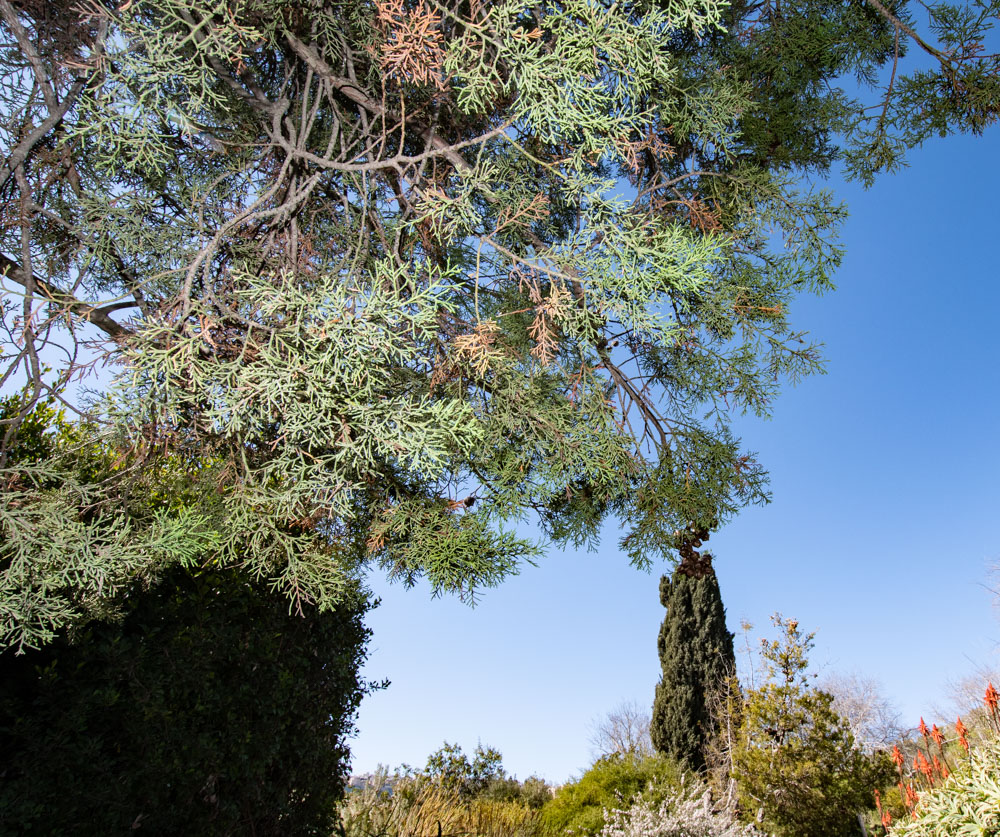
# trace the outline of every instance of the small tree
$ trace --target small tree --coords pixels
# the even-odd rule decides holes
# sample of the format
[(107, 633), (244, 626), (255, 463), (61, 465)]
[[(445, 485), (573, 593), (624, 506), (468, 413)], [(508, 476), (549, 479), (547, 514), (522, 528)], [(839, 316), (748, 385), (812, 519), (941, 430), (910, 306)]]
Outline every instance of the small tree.
[(801, 634), (797, 621), (776, 615), (771, 620), (784, 632), (780, 640), (762, 642), (761, 658), (768, 681), (747, 693), (740, 736), (733, 759), (740, 803), (746, 815), (756, 815), (767, 830), (783, 837), (852, 837), (858, 832), (857, 813), (873, 806), (872, 789), (888, 779), (892, 772), (888, 757), (882, 754), (869, 758), (856, 745), (848, 724), (833, 711), (834, 696), (809, 685), (808, 652), (813, 646), (814, 634)]
[(653, 749), (650, 734), (651, 718), (650, 711), (635, 701), (623, 701), (605, 716), (594, 723), (590, 740), (596, 758), (615, 754), (639, 756), (643, 757), (652, 755)]
[(869, 753), (888, 748), (905, 736), (898, 709), (882, 694), (880, 683), (873, 678), (854, 673), (850, 674), (836, 674), (825, 676), (820, 683), (821, 690), (834, 695), (833, 708), (848, 724), (856, 744)]
[(700, 770), (706, 767), (706, 746), (715, 733), (709, 705), (711, 695), (723, 686), (732, 675), (735, 664), (732, 635), (727, 629), (718, 581), (708, 554), (701, 556), (694, 550), (708, 534), (700, 531), (680, 548), (684, 559), (675, 571), (672, 579), (665, 576), (660, 581), (660, 598), (667, 612), (659, 634), (658, 646), (662, 675), (655, 692), (651, 729), (652, 742), (656, 750), (690, 768)]
[(492, 783), (506, 780), (506, 772), (502, 762), (502, 754), (495, 748), (478, 744), (475, 750), (471, 761), (458, 744), (451, 744), (446, 741), (441, 748), (429, 756), (424, 774), (448, 790), (452, 790), (467, 798), (480, 795)]

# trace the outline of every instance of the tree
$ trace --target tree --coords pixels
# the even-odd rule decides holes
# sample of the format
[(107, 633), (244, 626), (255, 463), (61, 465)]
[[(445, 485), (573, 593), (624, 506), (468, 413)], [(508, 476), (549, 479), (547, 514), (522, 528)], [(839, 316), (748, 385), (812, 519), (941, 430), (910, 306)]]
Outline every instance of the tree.
[(833, 695), (811, 687), (807, 667), (814, 634), (801, 634), (797, 621), (775, 615), (772, 622), (783, 631), (780, 640), (762, 641), (761, 658), (768, 679), (761, 687), (747, 691), (739, 742), (733, 756), (733, 774), (738, 786), (740, 803), (747, 818), (756, 816), (767, 830), (783, 837), (845, 837), (858, 833), (858, 813), (873, 807), (872, 789), (888, 782), (893, 774), (892, 764), (885, 753), (868, 758), (856, 745), (847, 723), (833, 711)]
[(429, 756), (423, 774), (446, 789), (457, 791), (461, 797), (468, 798), (480, 796), (491, 783), (501, 782), (506, 779), (506, 772), (502, 763), (502, 754), (494, 748), (477, 745), (471, 762), (459, 745), (446, 742), (439, 750)]
[[(498, 582), (539, 549), (511, 532), (512, 523), (531, 514), (552, 543), (592, 543), (609, 514), (626, 521), (621, 546), (640, 567), (679, 548), (677, 532), (720, 525), (742, 506), (767, 499), (764, 472), (729, 429), (733, 412), (767, 413), (781, 383), (818, 369), (819, 355), (789, 323), (789, 305), (800, 290), (828, 288), (841, 255), (834, 238), (844, 211), (824, 192), (799, 190), (798, 174), (825, 171), (842, 153), (836, 142), (865, 112), (836, 85), (845, 72), (871, 77), (911, 35), (897, 5), (821, 2), (804, 4), (563, 0), (470, 5), (460, 0), (379, 0), (321, 3), (310, 0), (144, 0), (80, 5), (73, 0), (0, 0), (2, 73), (21, 82), (0, 90), (0, 193), (10, 217), (0, 228), (6, 340), (1, 378), (30, 384), (23, 409), (6, 420), (0, 469), (24, 416), (44, 397), (68, 398), (68, 383), (105, 359), (119, 377), (95, 403), (74, 403), (119, 449), (124, 466), (103, 482), (81, 482), (54, 496), (39, 483), (61, 463), (37, 462), (5, 498), (0, 514), (36, 517), (0, 545), (3, 560), (60, 553), (47, 533), (75, 531), (74, 588), (10, 590), (3, 604), (17, 642), (37, 643), (80, 616), (80, 602), (120, 593), (137, 573), (135, 554), (163, 543), (163, 520), (131, 529), (127, 543), (107, 539), (133, 513), (128, 502), (160, 460), (200, 464), (187, 475), (198, 527), (174, 526), (164, 561), (182, 562), (194, 553), (271, 578), (298, 599), (334, 607), (359, 567), (382, 567), (391, 577), (467, 596)], [(953, 83), (989, 90), (990, 66), (972, 55), (937, 50), (941, 67), (979, 67)], [(994, 114), (988, 97), (944, 126), (976, 129)], [(47, 371), (45, 347), (63, 349), (65, 358)], [(960, 31), (958, 47), (971, 51), (976, 24)]]
[(718, 581), (708, 554), (700, 555), (696, 550), (707, 532), (695, 533), (682, 549), (684, 560), (671, 577), (663, 576), (660, 582), (660, 599), (667, 612), (659, 633), (657, 644), (662, 673), (656, 688), (652, 712), (651, 737), (656, 750), (693, 770), (702, 770), (707, 766), (706, 749), (717, 731), (711, 709), (712, 695), (723, 691), (736, 669), (732, 635), (727, 629)]
[(0, 655), (0, 750), (3, 754), (0, 799), (0, 834), (127, 833), (131, 828), (157, 834), (213, 835), (236, 834), (283, 835), (329, 834), (348, 771), (348, 740), (361, 697), (373, 687), (357, 677), (369, 632), (361, 623), (369, 603), (360, 590), (334, 612), (289, 613), (287, 600), (263, 581), (251, 582), (236, 571), (206, 570), (194, 573), (175, 566), (149, 589), (135, 588), (123, 604), (121, 621), (93, 621), (70, 636), (63, 634), (42, 649), (18, 655), (9, 650)]
[(0, 424), (17, 418), (18, 432), (5, 451), (8, 468), (0, 470), (3, 486), (0, 503), (0, 648), (29, 649), (57, 637), (61, 628), (112, 615), (136, 585), (150, 585), (167, 567), (196, 567), (219, 541), (210, 521), (212, 503), (197, 486), (197, 475), (210, 466), (205, 460), (163, 457), (128, 486), (129, 491), (118, 498), (116, 513), (103, 515), (93, 506), (103, 486), (115, 483), (127, 454), (121, 446), (101, 440), (91, 425), (68, 422), (63, 409), (56, 409), (51, 402), (33, 402), (24, 393), (0, 399)]
[(868, 753), (888, 748), (904, 737), (906, 730), (901, 724), (899, 712), (883, 694), (881, 685), (873, 678), (857, 674), (834, 674), (823, 677), (818, 687), (833, 696), (832, 709), (847, 723), (857, 745)]
[[(854, 141), (845, 156), (849, 174), (870, 186), (879, 172), (897, 170), (905, 163), (905, 151), (921, 144), (932, 135), (943, 136), (953, 132), (980, 134), (1000, 117), (1000, 53), (988, 53), (984, 47), (1000, 16), (1000, 5), (993, 0), (965, 4), (943, 3), (921, 4), (930, 34), (921, 34), (905, 3), (887, 3), (882, 0), (867, 0), (867, 5), (891, 25), (894, 45), (890, 80), (875, 107), (856, 119), (852, 127)], [(901, 72), (900, 60), (908, 43), (931, 59), (931, 68), (920, 67), (912, 72)]]
[(651, 713), (635, 700), (623, 702), (594, 724), (590, 742), (598, 758), (615, 754), (645, 757), (654, 754), (650, 735)]

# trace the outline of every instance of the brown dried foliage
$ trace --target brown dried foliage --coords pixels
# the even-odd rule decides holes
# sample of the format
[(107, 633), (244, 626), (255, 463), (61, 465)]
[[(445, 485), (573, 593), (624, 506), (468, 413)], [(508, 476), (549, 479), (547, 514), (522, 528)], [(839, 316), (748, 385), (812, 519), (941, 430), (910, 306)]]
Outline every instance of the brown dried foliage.
[(375, 25), (382, 38), (382, 42), (375, 55), (386, 78), (397, 81), (407, 81), (418, 84), (430, 84), (442, 92), (447, 89), (443, 68), (445, 57), (441, 15), (421, 0), (408, 9), (405, 0), (378, 0), (375, 4)]
[(470, 333), (456, 337), (453, 343), (455, 361), (459, 363), (463, 362), (472, 368), (476, 375), (481, 377), (485, 374), (491, 363), (498, 359), (501, 355), (496, 345), (499, 328), (495, 321), (488, 319), (479, 322)]

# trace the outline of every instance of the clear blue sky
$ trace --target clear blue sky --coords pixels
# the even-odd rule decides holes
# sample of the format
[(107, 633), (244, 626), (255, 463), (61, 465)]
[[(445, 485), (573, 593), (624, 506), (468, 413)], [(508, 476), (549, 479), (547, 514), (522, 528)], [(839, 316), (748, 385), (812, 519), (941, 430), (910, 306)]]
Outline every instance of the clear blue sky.
[[(949, 683), (981, 665), (1000, 665), (1000, 631), (988, 567), (1000, 563), (998, 496), (1000, 392), (1000, 285), (996, 262), (1000, 133), (995, 129), (984, 138), (950, 137), (911, 154), (911, 168), (882, 180), (868, 193), (832, 177), (830, 184), (848, 203), (852, 214), (842, 236), (848, 250), (835, 293), (799, 300), (792, 321), (827, 344), (828, 372), (785, 390), (770, 421), (743, 420), (738, 431), (771, 472), (772, 504), (747, 510), (710, 540), (732, 631), (746, 618), (762, 631), (774, 611), (798, 618), (805, 629), (818, 631), (813, 659), (819, 671), (860, 673), (878, 678), (909, 724), (945, 701)], [(625, 698), (650, 703), (658, 673), (655, 638), (664, 613), (658, 601), (658, 570), (649, 575), (633, 570), (618, 550), (613, 526), (598, 553), (551, 551), (538, 568), (527, 568), (472, 609), (453, 599), (432, 600), (425, 586), (409, 590), (371, 580), (383, 604), (368, 619), (374, 632), (366, 676), (393, 680), (390, 688), (364, 700), (352, 749), (355, 773), (404, 762), (419, 766), (446, 739), (471, 751), (479, 741), (501, 749), (507, 769), (522, 779), (533, 773), (560, 783), (589, 764), (588, 724)]]

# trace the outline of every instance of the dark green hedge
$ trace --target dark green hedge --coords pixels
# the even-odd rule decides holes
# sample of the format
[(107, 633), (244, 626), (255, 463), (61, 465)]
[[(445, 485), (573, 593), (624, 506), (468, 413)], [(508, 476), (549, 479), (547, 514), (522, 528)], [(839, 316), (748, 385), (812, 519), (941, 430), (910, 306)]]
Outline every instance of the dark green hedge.
[(92, 623), (75, 636), (18, 657), (9, 652), (0, 655), (0, 835), (64, 834), (261, 835), (330, 834), (334, 802), (342, 795), (348, 756), (347, 742), (362, 695), (371, 687), (357, 679), (369, 633), (361, 621), (369, 605), (361, 593), (337, 612), (290, 614), (288, 599), (234, 572), (191, 573), (177, 570), (149, 590), (137, 590), (129, 597), (121, 623)]

